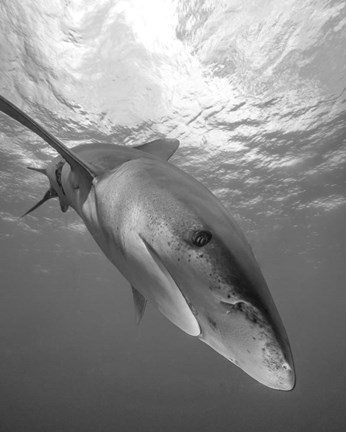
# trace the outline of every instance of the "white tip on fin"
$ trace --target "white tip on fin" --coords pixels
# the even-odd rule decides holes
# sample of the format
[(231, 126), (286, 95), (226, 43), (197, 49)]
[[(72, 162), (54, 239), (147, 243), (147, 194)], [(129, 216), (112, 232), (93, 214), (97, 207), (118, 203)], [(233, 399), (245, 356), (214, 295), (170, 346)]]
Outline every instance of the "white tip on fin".
[(163, 160), (168, 160), (177, 150), (180, 144), (179, 140), (176, 139), (162, 138), (134, 147), (139, 150), (149, 153)]
[(145, 310), (147, 301), (143, 295), (137, 290), (132, 285), (132, 290), (134, 303), (135, 309), (135, 316), (136, 324), (139, 325), (143, 317)]

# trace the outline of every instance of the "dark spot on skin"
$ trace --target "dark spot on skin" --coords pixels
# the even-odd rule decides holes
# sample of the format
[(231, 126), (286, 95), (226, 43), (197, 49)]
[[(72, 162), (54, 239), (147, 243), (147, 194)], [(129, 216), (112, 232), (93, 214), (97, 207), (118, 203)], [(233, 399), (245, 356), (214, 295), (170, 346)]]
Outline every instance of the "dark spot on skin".
[(213, 319), (208, 316), (208, 318), (207, 316), (208, 322), (213, 329), (216, 329), (217, 325), (215, 321)]
[(198, 247), (202, 247), (209, 243), (212, 237), (212, 234), (208, 231), (198, 231), (200, 230), (193, 232), (191, 239), (193, 244)]

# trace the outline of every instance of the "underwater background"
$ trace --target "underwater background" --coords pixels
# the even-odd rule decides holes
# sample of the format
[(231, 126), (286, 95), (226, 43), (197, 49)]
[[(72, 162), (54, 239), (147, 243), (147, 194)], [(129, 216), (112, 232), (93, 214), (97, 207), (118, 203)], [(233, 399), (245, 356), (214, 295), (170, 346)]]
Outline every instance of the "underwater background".
[(163, 136), (180, 139), (181, 145), (171, 162), (195, 177), (215, 193), (240, 224), (252, 246), (289, 335), (297, 373), (297, 387), (290, 393), (265, 388), (200, 341), (183, 333), (149, 305), (141, 325), (136, 327), (130, 286), (101, 253), (73, 209), (62, 215), (57, 200), (52, 200), (27, 217), (18, 218), (46, 193), (48, 180), (25, 166), (44, 167), (56, 153), (42, 140), (0, 112), (0, 432), (144, 431), (344, 431), (346, 422), (346, 5), (344, 0), (191, 0), (70, 0), (43, 1), (0, 0), (0, 92), (68, 145), (103, 142), (134, 146)]

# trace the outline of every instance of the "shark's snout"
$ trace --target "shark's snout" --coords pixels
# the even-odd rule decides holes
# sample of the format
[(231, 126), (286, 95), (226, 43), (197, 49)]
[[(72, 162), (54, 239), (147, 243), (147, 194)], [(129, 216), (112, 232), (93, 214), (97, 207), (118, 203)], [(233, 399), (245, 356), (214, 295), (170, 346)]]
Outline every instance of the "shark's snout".
[(214, 308), (210, 308), (206, 320), (201, 313), (199, 318), (202, 331), (200, 339), (202, 340), (259, 382), (271, 388), (286, 391), (292, 390), (295, 385), (295, 375), (293, 362), (289, 345), (286, 334), (283, 329), (278, 327), (268, 312), (261, 310), (258, 306), (254, 306), (250, 301), (240, 300), (232, 302), (218, 301)]

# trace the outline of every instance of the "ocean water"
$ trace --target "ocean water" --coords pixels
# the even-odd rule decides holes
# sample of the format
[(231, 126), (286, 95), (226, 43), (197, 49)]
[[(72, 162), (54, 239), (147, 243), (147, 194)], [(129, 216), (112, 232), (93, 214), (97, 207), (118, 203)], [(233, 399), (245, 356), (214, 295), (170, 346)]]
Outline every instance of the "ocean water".
[(297, 373), (297, 388), (288, 393), (271, 390), (260, 384), (198, 340), (184, 334), (149, 305), (140, 327), (135, 326), (130, 286), (100, 252), (76, 214), (71, 210), (63, 215), (54, 199), (27, 217), (18, 218), (47, 192), (47, 180), (25, 166), (44, 167), (55, 154), (43, 141), (0, 112), (0, 272), (0, 432), (191, 431), (343, 431), (346, 423), (346, 280), (345, 269), (346, 243), (346, 3), (341, 0), (184, 1), (166, 0), (78, 0), (36, 1), (0, 0), (0, 93), (23, 109), (67, 145), (103, 142), (134, 146), (162, 136), (180, 139), (181, 145), (171, 162), (195, 177), (213, 191), (236, 218), (253, 247), (289, 336)]

